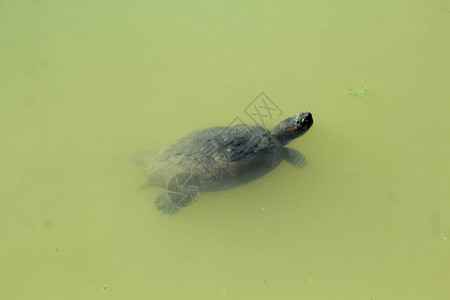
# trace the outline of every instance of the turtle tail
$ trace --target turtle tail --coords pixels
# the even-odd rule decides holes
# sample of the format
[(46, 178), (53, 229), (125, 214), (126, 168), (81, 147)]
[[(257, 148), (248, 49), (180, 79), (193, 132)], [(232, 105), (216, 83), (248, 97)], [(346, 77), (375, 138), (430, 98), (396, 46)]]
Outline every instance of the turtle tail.
[(158, 196), (155, 200), (155, 204), (158, 210), (159, 210), (164, 214), (172, 214), (176, 213), (179, 209), (179, 207), (172, 202), (169, 198), (168, 193), (163, 193)]
[(153, 154), (155, 152), (151, 151), (143, 151), (145, 152), (138, 153), (134, 155), (130, 158), (131, 162), (137, 165), (144, 165)]

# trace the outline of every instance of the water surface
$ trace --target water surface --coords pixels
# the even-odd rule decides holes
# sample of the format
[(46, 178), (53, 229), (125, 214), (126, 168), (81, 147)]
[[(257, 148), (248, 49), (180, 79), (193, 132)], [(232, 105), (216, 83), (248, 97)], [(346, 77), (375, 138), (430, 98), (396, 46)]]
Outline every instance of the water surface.
[[(450, 6), (447, 1), (396, 1), (392, 3), (341, 1), (238, 2), (211, 3), (207, 1), (64, 1), (1, 1), (0, 6), (0, 298), (11, 299), (349, 299), (447, 299), (450, 292), (450, 236), (448, 107)], [(300, 170), (284, 163), (268, 175), (247, 185), (218, 193), (204, 193), (197, 204), (173, 216), (161, 216), (152, 203), (162, 189), (138, 189), (146, 180), (142, 169), (130, 162), (135, 154), (172, 141), (193, 130), (213, 126), (226, 126), (237, 117), (246, 120), (245, 108), (263, 90), (283, 112), (265, 122), (269, 129), (287, 116), (306, 110), (313, 112), (315, 124), (307, 134), (289, 145), (307, 156), (308, 166)], [(368, 100), (339, 92), (363, 80), (368, 85)]]

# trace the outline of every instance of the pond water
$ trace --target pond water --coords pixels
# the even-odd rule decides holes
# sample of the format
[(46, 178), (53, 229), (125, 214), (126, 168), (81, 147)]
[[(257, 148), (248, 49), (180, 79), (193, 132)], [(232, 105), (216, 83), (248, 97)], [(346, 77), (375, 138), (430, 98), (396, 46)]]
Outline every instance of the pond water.
[[(449, 131), (450, 5), (448, 1), (333, 1), (225, 1), (71, 1), (0, 1), (0, 299), (428, 299), (448, 299), (450, 292), (450, 195)], [(171, 216), (159, 214), (153, 203), (162, 188), (139, 189), (145, 181), (144, 170), (132, 162), (134, 155), (170, 142), (194, 130), (214, 126), (225, 126), (236, 120), (251, 122), (248, 113), (260, 104), (254, 101), (262, 91), (278, 109), (271, 115), (259, 108), (269, 129), (288, 116), (303, 111), (312, 111), (315, 123), (308, 133), (288, 145), (306, 155), (309, 164), (300, 170), (284, 162), (276, 170), (249, 184), (221, 192), (203, 193), (197, 203)], [(363, 81), (367, 86), (367, 98), (343, 94), (344, 89), (357, 86)]]

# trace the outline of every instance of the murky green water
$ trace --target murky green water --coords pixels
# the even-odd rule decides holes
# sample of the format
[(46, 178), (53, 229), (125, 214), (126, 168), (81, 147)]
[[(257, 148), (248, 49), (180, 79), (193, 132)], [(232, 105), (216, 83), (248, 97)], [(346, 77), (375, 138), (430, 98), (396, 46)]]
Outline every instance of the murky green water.
[[(2, 1), (0, 10), (0, 299), (442, 299), (449, 299), (450, 289), (449, 119), (450, 9), (449, 1), (293, 1), (287, 2), (129, 1)], [(135, 154), (169, 142), (193, 130), (210, 126), (227, 125), (237, 117), (246, 120), (245, 108), (263, 90), (284, 113), (265, 121), (270, 128), (283, 118), (306, 109), (314, 114), (315, 124), (307, 134), (289, 145), (305, 153), (310, 164), (300, 171), (284, 162), (268, 175), (248, 185), (217, 193), (203, 193), (199, 203), (173, 216), (159, 215), (152, 201), (162, 190), (158, 188), (138, 189), (146, 180), (142, 169), (130, 162)], [(339, 92), (349, 86), (358, 85), (362, 79), (368, 85), (368, 100)]]

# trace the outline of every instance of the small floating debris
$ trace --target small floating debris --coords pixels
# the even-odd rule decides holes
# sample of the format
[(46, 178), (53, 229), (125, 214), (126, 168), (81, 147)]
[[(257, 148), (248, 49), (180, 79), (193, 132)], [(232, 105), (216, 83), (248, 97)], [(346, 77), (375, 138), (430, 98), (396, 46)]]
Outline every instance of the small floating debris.
[(369, 99), (367, 95), (366, 96), (368, 88), (366, 84), (362, 81), (361, 82), (358, 86), (352, 87), (348, 87), (340, 92), (353, 96), (357, 96), (361, 97), (365, 99)]

